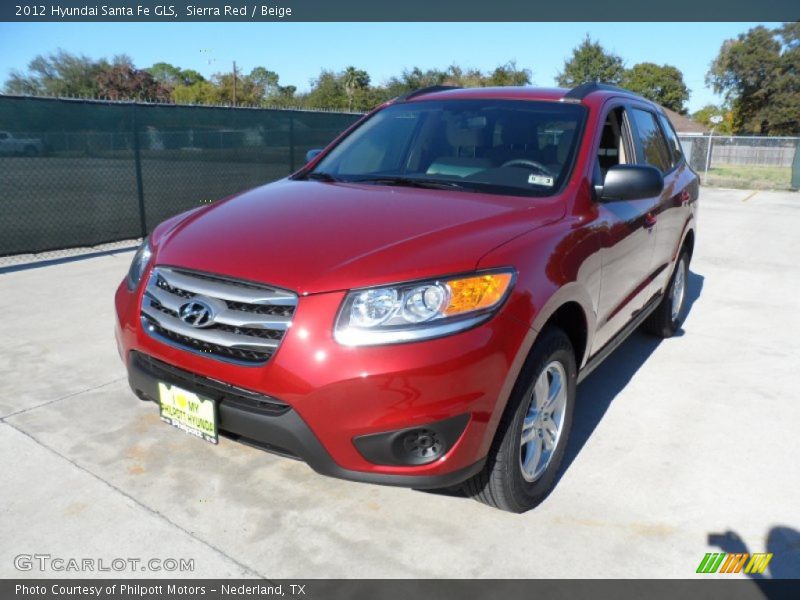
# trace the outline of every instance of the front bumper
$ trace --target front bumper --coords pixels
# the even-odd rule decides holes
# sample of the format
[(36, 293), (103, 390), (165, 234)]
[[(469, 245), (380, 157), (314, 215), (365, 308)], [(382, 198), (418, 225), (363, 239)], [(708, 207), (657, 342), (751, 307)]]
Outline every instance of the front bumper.
[[(350, 348), (334, 342), (331, 329), (344, 292), (336, 292), (300, 298), (292, 326), (275, 355), (265, 364), (258, 367), (235, 365), (173, 347), (149, 336), (141, 327), (139, 313), (141, 290), (131, 293), (123, 283), (117, 291), (116, 304), (118, 318), (116, 334), (120, 353), (128, 368), (130, 385), (141, 398), (156, 399), (157, 380), (172, 382), (218, 399), (220, 431), (244, 442), (302, 459), (321, 474), (352, 480), (420, 488), (446, 487), (464, 481), (482, 468), (501, 414), (532, 336), (529, 328), (502, 313), (479, 327), (445, 338), (390, 346)], [(443, 456), (424, 464), (393, 464), (376, 445), (381, 436), (409, 428), (436, 428), (444, 425), (445, 435), (456, 433)], [(195, 388), (210, 383), (218, 386), (213, 390)], [(455, 428), (451, 420), (463, 417)]]

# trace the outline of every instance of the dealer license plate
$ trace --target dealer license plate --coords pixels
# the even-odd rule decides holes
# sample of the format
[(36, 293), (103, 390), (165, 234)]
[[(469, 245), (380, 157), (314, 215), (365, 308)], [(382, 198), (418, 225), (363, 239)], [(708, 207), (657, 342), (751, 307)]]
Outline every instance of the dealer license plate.
[(215, 401), (202, 397), (192, 392), (183, 389), (175, 385), (159, 382), (158, 384), (161, 420), (171, 425), (214, 444), (218, 444), (218, 436)]

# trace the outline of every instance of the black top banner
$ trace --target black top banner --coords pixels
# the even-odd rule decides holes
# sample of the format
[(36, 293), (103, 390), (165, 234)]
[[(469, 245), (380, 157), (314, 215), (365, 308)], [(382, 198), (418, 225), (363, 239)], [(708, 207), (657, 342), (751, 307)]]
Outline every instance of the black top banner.
[(0, 21), (55, 22), (61, 21), (156, 22), (267, 22), (272, 21), (325, 22), (544, 22), (572, 21), (587, 22), (645, 21), (649, 22), (768, 21), (800, 21), (800, 1), (792, 0), (672, 0), (663, 3), (638, 0), (617, 0), (610, 2), (587, 0), (404, 0), (395, 3), (372, 0), (251, 0), (127, 1), (55, 0), (31, 2), (22, 0), (0, 2)]

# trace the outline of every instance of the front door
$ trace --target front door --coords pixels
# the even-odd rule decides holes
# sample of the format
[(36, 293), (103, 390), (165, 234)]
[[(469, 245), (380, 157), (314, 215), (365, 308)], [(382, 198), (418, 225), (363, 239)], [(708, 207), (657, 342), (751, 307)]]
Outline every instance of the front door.
[[(652, 268), (655, 243), (654, 229), (659, 197), (627, 201), (597, 202), (601, 220), (605, 223), (601, 254), (601, 283), (598, 303), (597, 328), (591, 353), (596, 353), (626, 325), (645, 305), (650, 297)], [(635, 164), (638, 144), (627, 106), (614, 106), (608, 113), (601, 136), (597, 159), (596, 182), (601, 182), (609, 168), (617, 164)]]

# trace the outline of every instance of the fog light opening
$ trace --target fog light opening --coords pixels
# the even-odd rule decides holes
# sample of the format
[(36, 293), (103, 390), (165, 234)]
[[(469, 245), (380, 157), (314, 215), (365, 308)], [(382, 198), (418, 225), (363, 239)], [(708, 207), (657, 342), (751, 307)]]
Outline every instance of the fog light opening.
[(422, 466), (444, 458), (453, 448), (464, 431), (469, 420), (469, 414), (465, 413), (439, 421), (397, 430), (370, 434), (354, 437), (353, 443), (364, 458), (373, 464), (399, 466)]
[(419, 430), (413, 430), (405, 434), (402, 442), (404, 451), (410, 456), (416, 459), (423, 459), (427, 461), (436, 459), (443, 454), (444, 444), (435, 431), (424, 429)]

